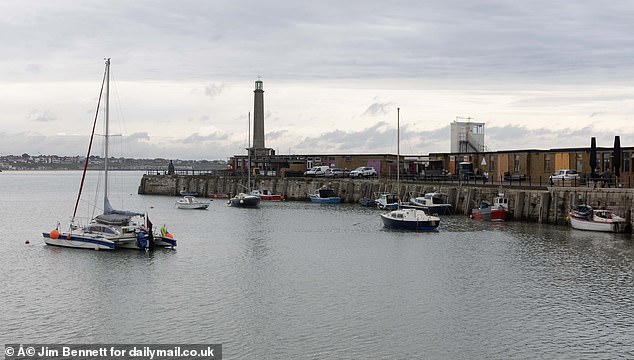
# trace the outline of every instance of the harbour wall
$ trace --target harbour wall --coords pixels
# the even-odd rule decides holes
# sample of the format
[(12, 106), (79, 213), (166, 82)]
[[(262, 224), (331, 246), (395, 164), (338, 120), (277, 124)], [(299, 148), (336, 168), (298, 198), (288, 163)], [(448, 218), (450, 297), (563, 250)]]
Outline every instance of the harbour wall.
[[(446, 194), (458, 214), (468, 215), (480, 200), (492, 201), (499, 192), (503, 192), (509, 200), (509, 209), (514, 220), (520, 221), (555, 224), (565, 224), (569, 209), (574, 205), (587, 204), (597, 208), (608, 208), (631, 222), (634, 203), (634, 189), (614, 188), (603, 188), (559, 186), (543, 187), (519, 187), (482, 184), (415, 182), (398, 183), (394, 181), (379, 179), (335, 179), (313, 178), (257, 178), (253, 180), (254, 188), (267, 189), (277, 194), (282, 194), (287, 201), (308, 201), (310, 193), (323, 186), (331, 187), (346, 203), (356, 203), (362, 198), (375, 198), (379, 192), (398, 193), (401, 199), (406, 199), (410, 196), (432, 192), (441, 192)], [(206, 175), (146, 175), (142, 177), (138, 190), (139, 194), (178, 196), (181, 190), (198, 193), (202, 197), (212, 197), (220, 195), (232, 195), (246, 190), (247, 178)]]

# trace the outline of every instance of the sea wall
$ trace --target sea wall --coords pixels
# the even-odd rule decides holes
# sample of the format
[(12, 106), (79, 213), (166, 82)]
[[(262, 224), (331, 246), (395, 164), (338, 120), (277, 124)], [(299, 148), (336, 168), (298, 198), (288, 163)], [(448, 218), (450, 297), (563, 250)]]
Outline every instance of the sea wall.
[[(509, 209), (514, 220), (532, 222), (556, 224), (565, 224), (569, 209), (574, 205), (587, 204), (597, 208), (606, 207), (632, 222), (632, 208), (634, 204), (634, 189), (578, 187), (514, 187), (494, 185), (474, 184), (406, 182), (397, 186), (395, 181), (372, 179), (277, 178), (257, 178), (253, 180), (255, 188), (266, 189), (284, 196), (286, 200), (297, 201), (309, 201), (308, 194), (325, 185), (330, 187), (347, 203), (356, 203), (362, 198), (374, 198), (375, 194), (383, 192), (398, 193), (402, 199), (415, 195), (436, 191), (446, 193), (458, 214), (469, 214), (471, 209), (481, 200), (491, 201), (501, 190), (509, 200)], [(246, 178), (203, 175), (145, 175), (141, 180), (137, 193), (159, 195), (178, 196), (182, 190), (198, 193), (202, 197), (210, 197), (220, 195), (231, 195), (246, 190)]]

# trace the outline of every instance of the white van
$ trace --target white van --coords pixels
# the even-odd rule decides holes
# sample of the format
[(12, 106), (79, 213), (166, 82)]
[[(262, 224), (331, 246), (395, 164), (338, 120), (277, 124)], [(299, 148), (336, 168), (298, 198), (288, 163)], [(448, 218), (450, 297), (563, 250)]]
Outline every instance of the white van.
[(305, 176), (310, 177), (324, 177), (327, 169), (330, 167), (328, 166), (316, 166), (311, 168), (304, 173)]
[(329, 166), (316, 166), (318, 167), (314, 167), (314, 176), (317, 177), (324, 177), (326, 173), (326, 172), (329, 168)]

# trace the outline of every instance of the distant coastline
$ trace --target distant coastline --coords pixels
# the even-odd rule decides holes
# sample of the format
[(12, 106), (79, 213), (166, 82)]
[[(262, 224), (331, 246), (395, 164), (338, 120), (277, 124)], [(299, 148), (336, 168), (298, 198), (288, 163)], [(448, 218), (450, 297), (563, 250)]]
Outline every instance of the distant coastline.
[[(20, 155), (8, 155), (0, 156), (0, 170), (4, 171), (11, 170), (19, 171), (30, 170), (83, 170), (86, 160), (86, 156), (73, 156), (39, 155), (33, 156), (26, 154)], [(109, 162), (109, 169), (117, 171), (145, 171), (161, 169), (167, 170), (170, 160), (161, 158), (151, 159), (117, 158), (110, 157)], [(227, 166), (227, 162), (223, 160), (186, 160), (172, 159), (176, 169), (181, 170), (193, 170), (200, 171), (225, 169)], [(99, 170), (103, 169), (103, 158), (98, 156), (90, 156), (88, 170)]]

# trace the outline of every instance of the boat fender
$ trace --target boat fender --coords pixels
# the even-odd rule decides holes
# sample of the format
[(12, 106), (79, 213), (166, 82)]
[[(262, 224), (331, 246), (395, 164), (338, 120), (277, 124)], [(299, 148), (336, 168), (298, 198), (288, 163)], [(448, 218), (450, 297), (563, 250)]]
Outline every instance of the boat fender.
[(140, 233), (137, 233), (137, 238), (136, 243), (137, 247), (141, 249), (145, 249), (147, 247), (147, 243), (146, 234), (142, 232), (138, 232)]
[(51, 231), (50, 234), (49, 233), (51, 239), (58, 239), (60, 234), (59, 235), (59, 231), (56, 229), (55, 229)]

